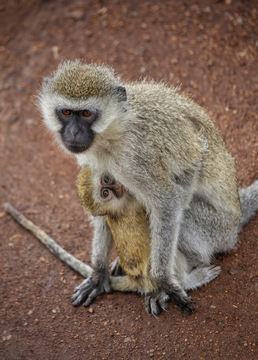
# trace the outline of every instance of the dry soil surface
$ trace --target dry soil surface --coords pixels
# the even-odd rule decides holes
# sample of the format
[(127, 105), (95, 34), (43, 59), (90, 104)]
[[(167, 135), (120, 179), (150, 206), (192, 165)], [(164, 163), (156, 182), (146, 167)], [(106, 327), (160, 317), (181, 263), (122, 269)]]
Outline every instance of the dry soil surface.
[[(49, 75), (62, 59), (84, 58), (89, 62), (110, 64), (125, 79), (132, 81), (146, 76), (165, 81), (170, 85), (181, 86), (181, 91), (189, 95), (209, 112), (236, 160), (239, 187), (246, 186), (258, 178), (258, 71), (258, 1), (174, 0), (168, 1), (104, 0), (80, 1), (2, 0), (0, 6), (0, 121), (0, 204), (9, 201), (71, 253), (90, 264), (92, 229), (77, 199), (75, 184), (78, 168), (73, 158), (67, 157), (55, 146), (42, 124), (40, 114), (33, 102), (43, 76)], [(258, 266), (257, 262), (258, 244), (258, 218), (254, 219), (240, 234), (238, 248), (217, 258), (214, 262), (222, 267), (221, 275), (207, 286), (191, 293), (197, 310), (190, 316), (184, 315), (171, 303), (168, 312), (164, 312), (157, 318), (145, 314), (143, 297), (139, 295), (115, 293), (98, 297), (90, 308), (72, 306), (70, 298), (74, 287), (82, 281), (81, 277), (59, 260), (1, 209), (0, 214), (0, 266), (1, 270), (0, 297), (0, 359), (7, 359), (171, 359), (258, 359)]]

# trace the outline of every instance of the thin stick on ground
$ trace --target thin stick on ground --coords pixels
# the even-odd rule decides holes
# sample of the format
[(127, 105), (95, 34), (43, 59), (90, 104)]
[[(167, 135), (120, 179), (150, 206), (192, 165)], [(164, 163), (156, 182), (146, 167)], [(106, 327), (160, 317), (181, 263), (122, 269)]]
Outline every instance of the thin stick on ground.
[(35, 237), (36, 237), (55, 255), (66, 264), (83, 276), (83, 277), (88, 278), (91, 274), (93, 270), (90, 266), (77, 259), (66, 251), (60, 246), (50, 237), (42, 230), (37, 226), (30, 221), (28, 219), (9, 203), (5, 203), (3, 206), (5, 211), (11, 215), (15, 220), (25, 228), (33, 233)]

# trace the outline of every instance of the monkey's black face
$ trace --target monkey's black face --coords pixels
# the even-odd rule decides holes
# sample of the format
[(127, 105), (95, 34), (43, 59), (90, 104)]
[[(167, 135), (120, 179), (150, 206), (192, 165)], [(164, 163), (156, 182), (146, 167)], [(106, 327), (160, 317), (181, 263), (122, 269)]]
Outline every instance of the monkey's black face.
[(98, 116), (97, 112), (92, 112), (88, 110), (83, 110), (77, 111), (66, 109), (62, 109), (64, 110), (56, 111), (57, 116), (59, 120), (62, 125), (60, 132), (62, 140), (66, 148), (70, 151), (74, 153), (80, 153), (88, 149), (91, 145), (94, 139), (94, 133), (92, 129), (93, 124), (96, 120)]

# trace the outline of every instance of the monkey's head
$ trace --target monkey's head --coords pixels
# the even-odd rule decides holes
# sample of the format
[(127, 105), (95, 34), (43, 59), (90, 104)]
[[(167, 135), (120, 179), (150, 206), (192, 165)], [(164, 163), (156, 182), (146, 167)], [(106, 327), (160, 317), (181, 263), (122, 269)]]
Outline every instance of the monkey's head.
[(126, 190), (123, 185), (117, 182), (116, 181), (111, 175), (107, 174), (103, 174), (100, 179), (99, 192), (99, 199), (104, 203), (109, 202), (115, 199), (120, 199), (126, 194)]
[(116, 181), (112, 175), (107, 172), (100, 175), (98, 172), (92, 172), (87, 166), (83, 166), (81, 169), (77, 179), (77, 188), (79, 199), (84, 209), (94, 216), (99, 216), (108, 215), (119, 216), (129, 209), (134, 204), (134, 199), (123, 185)]
[(94, 141), (95, 136), (105, 131), (112, 121), (119, 113), (124, 111), (122, 104), (127, 99), (125, 87), (121, 86), (119, 78), (115, 77), (113, 70), (105, 66), (99, 66), (89, 65), (77, 60), (62, 62), (50, 78), (46, 78), (43, 83), (42, 89), (39, 95), (39, 105), (46, 125), (64, 147), (71, 152), (75, 154), (81, 153), (90, 148)]
[(113, 176), (108, 173), (104, 173), (99, 179), (99, 185), (96, 192), (93, 195), (95, 200), (94, 203), (95, 206), (98, 210), (94, 212), (98, 215), (102, 214), (105, 215), (112, 215), (118, 217), (129, 207), (132, 201), (132, 198), (126, 189), (121, 183), (117, 182)]

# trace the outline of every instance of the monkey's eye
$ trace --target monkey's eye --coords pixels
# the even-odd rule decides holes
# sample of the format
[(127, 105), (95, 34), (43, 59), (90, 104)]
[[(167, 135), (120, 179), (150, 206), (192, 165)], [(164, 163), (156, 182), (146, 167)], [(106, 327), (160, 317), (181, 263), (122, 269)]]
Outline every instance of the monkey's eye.
[(104, 176), (103, 181), (105, 184), (109, 184), (110, 180), (108, 176)]
[(104, 188), (103, 190), (102, 188), (101, 194), (103, 198), (107, 198), (109, 196), (110, 192), (110, 190), (106, 188)]
[(88, 110), (84, 110), (82, 113), (84, 117), (89, 117), (91, 114), (92, 113)]
[(62, 114), (66, 116), (72, 115), (71, 114), (71, 110), (65, 109), (63, 111), (62, 109)]

